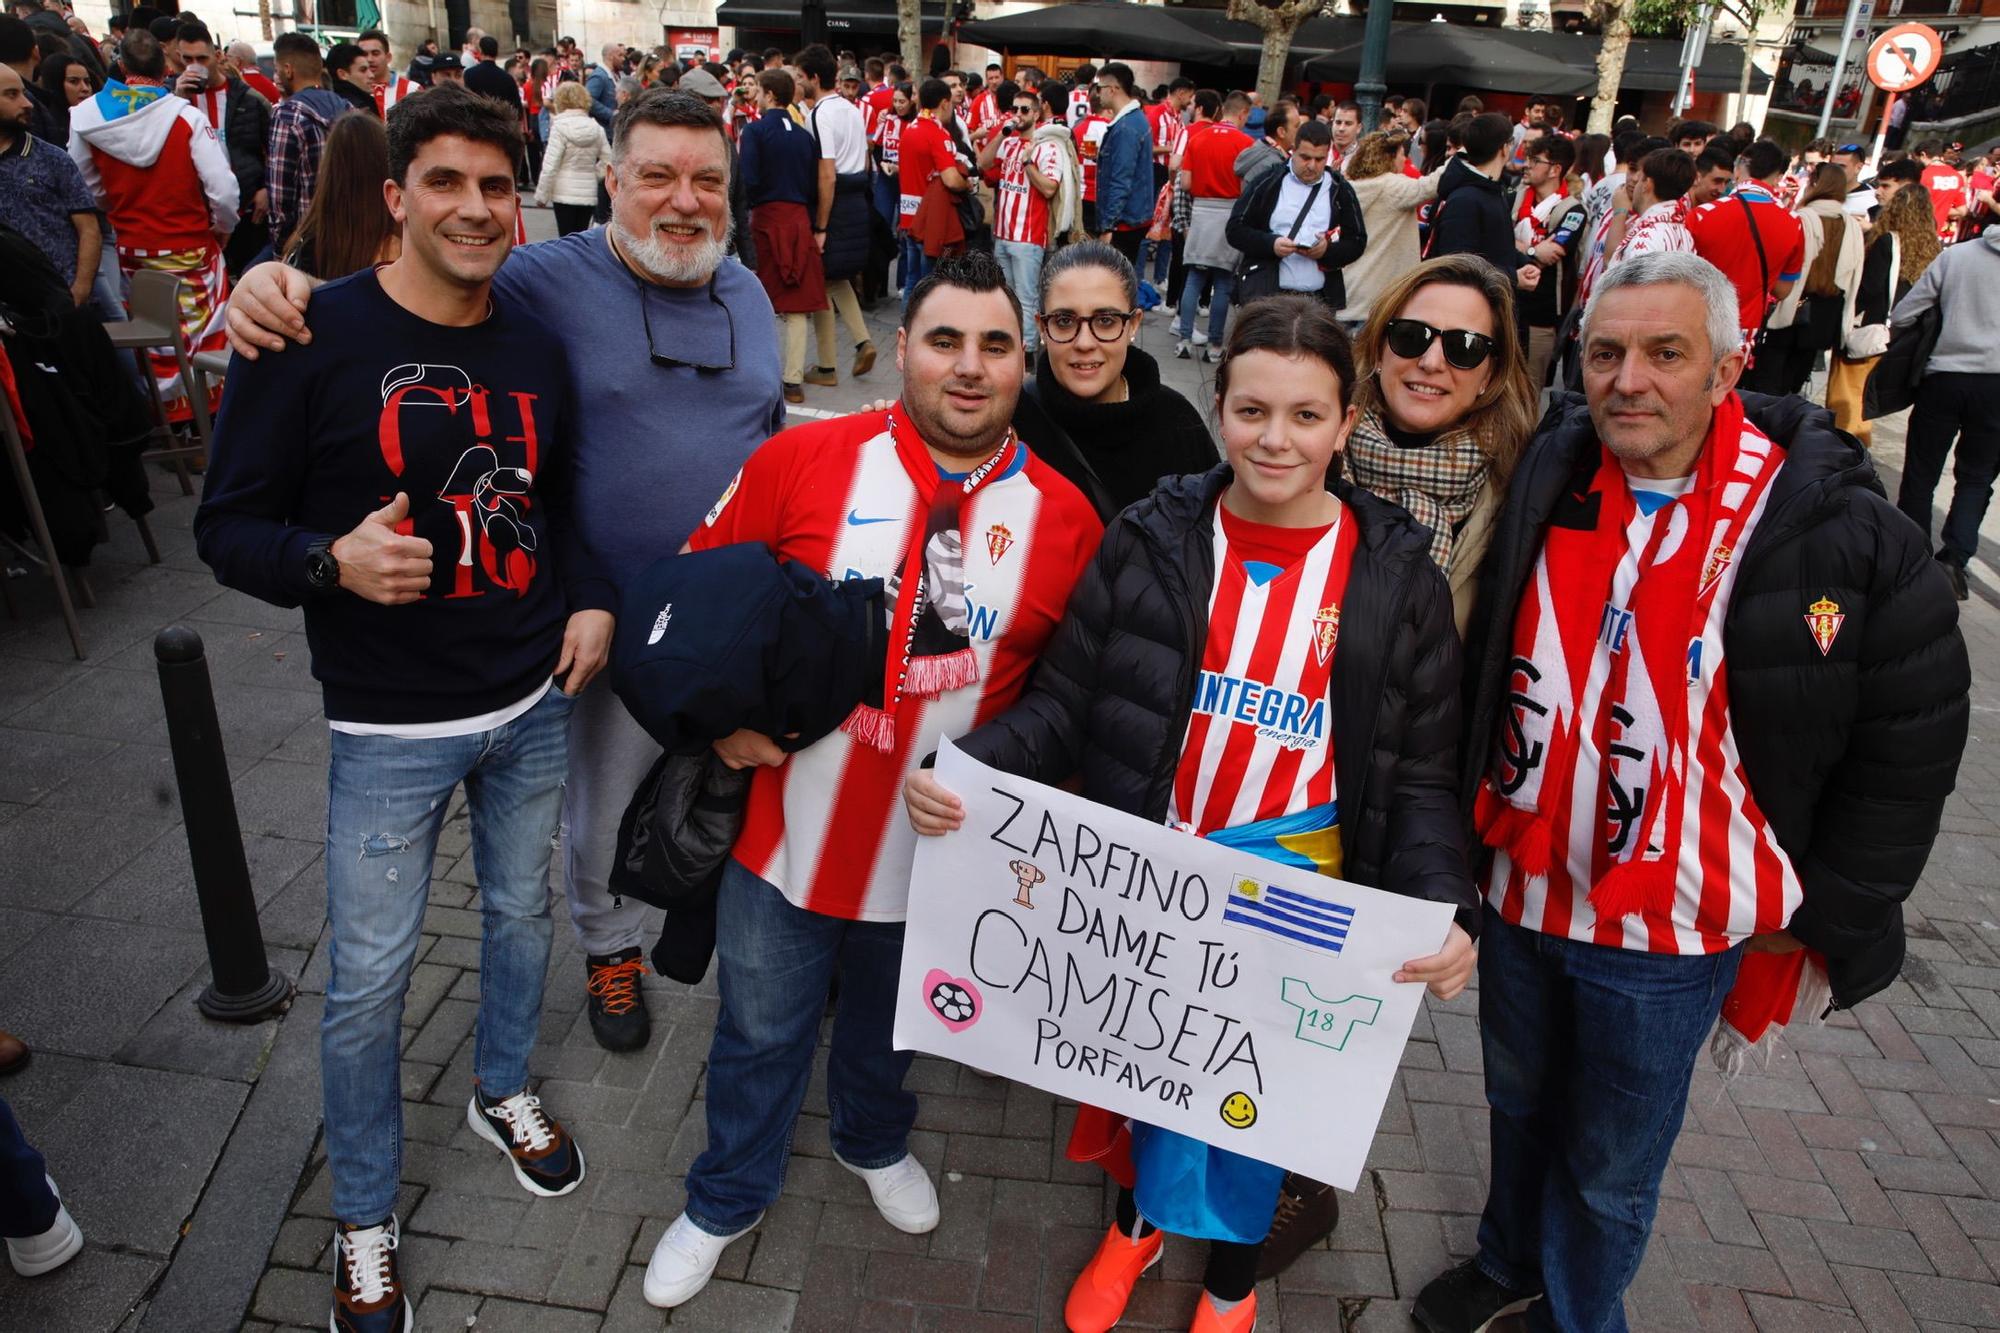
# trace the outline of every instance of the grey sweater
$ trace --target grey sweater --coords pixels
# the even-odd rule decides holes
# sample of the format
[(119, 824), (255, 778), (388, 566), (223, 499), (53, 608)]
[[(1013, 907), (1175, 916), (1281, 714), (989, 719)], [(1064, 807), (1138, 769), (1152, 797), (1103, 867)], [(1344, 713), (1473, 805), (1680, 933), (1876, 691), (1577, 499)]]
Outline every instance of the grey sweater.
[(1942, 317), (1940, 336), (1924, 372), (2000, 374), (2000, 309), (2000, 229), (1989, 229), (1980, 239), (1947, 246), (1893, 309), (1892, 326), (1904, 326), (1935, 305)]

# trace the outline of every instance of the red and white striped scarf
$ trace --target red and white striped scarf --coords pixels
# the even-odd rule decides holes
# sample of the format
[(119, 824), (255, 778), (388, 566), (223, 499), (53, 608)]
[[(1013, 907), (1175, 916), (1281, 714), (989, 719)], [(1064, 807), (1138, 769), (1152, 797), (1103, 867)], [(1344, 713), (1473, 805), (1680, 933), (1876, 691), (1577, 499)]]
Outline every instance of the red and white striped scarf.
[[(1593, 807), (1602, 821), (1575, 821), (1572, 836), (1590, 845), (1560, 851), (1594, 867), (1587, 897), (1601, 922), (1615, 922), (1634, 912), (1666, 916), (1674, 905), (1691, 759), (1687, 689), (1699, 664), (1691, 660), (1728, 567), (1782, 460), (1782, 452), (1744, 419), (1740, 400), (1732, 393), (1716, 411), (1690, 490), (1643, 522), (1617, 458), (1604, 449), (1588, 495), (1596, 517), (1589, 528), (1551, 527), (1516, 621), (1504, 739), (1477, 802), (1476, 822), (1486, 844), (1505, 850), (1525, 875), (1547, 875), (1557, 852), (1552, 832), (1558, 812), (1573, 809), (1574, 785), (1585, 729), (1601, 762)], [(1704, 711), (1702, 728), (1727, 726), (1726, 718)]]

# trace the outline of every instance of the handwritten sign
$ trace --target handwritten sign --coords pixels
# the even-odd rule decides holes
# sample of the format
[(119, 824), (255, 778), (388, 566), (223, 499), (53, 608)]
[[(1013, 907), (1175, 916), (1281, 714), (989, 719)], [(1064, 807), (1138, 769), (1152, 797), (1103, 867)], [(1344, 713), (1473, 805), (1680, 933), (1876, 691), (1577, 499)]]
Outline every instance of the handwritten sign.
[(967, 822), (953, 835), (919, 839), (912, 880), (894, 1037), (897, 1048), (924, 1051), (1142, 1120), (1349, 1190), (1358, 1180), (1424, 988), (1389, 980), (1401, 963), (1440, 949), (1452, 917), (1449, 906), (1365, 888), (1224, 847), (983, 766), (946, 742), (940, 747), (936, 777), (965, 802)]

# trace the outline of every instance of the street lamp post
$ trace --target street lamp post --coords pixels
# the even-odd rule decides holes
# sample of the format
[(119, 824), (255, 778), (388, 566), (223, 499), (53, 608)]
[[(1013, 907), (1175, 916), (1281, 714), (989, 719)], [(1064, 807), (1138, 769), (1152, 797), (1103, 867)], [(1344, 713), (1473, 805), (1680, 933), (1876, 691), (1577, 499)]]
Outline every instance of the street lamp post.
[(1380, 127), (1382, 108), (1387, 89), (1386, 80), (1387, 48), (1393, 14), (1393, 0), (1370, 0), (1365, 23), (1360, 69), (1355, 87), (1364, 132), (1372, 132)]

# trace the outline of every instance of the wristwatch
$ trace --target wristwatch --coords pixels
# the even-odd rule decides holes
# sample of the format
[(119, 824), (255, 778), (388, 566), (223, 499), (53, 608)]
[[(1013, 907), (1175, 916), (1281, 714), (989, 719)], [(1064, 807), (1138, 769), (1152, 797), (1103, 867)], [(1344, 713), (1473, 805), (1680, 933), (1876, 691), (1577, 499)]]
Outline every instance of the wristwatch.
[(305, 574), (308, 585), (316, 592), (331, 592), (339, 587), (340, 566), (331, 549), (335, 539), (323, 537), (308, 546), (305, 557)]

